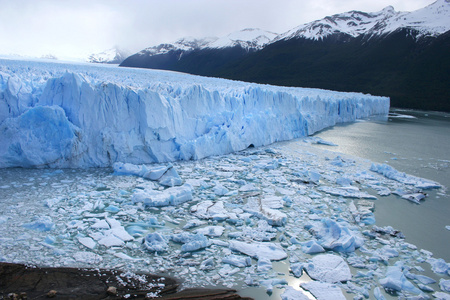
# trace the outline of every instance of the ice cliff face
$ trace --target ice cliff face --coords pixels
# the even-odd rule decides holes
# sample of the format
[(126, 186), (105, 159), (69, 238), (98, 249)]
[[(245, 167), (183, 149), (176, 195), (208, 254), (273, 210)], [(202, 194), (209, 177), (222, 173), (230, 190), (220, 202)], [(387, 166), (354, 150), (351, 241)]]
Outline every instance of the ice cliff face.
[(106, 66), (0, 60), (0, 167), (101, 167), (110, 166), (115, 162), (128, 162), (137, 164), (181, 160), (198, 159), (213, 155), (218, 155), (244, 149), (251, 145), (259, 146), (304, 136), (340, 122), (349, 122), (372, 115), (387, 115), (389, 107), (389, 98), (352, 93), (333, 92), (324, 90), (277, 87), (195, 76), (165, 71), (128, 69)]

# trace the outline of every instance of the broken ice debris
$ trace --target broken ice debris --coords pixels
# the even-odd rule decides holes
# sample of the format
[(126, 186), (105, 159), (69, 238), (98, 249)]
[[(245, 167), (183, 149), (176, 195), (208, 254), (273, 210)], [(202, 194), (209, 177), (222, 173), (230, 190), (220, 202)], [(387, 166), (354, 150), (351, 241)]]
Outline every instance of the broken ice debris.
[(313, 279), (323, 282), (331, 283), (344, 282), (350, 280), (352, 277), (349, 267), (342, 257), (332, 254), (321, 254), (323, 255), (318, 255), (312, 258), (311, 262), (305, 265), (305, 269), (309, 276)]
[(139, 190), (134, 193), (131, 200), (135, 203), (142, 203), (147, 206), (151, 207), (174, 206), (178, 205), (185, 202), (192, 200), (192, 188), (189, 184), (185, 184), (182, 186), (169, 188), (162, 191), (152, 190)]

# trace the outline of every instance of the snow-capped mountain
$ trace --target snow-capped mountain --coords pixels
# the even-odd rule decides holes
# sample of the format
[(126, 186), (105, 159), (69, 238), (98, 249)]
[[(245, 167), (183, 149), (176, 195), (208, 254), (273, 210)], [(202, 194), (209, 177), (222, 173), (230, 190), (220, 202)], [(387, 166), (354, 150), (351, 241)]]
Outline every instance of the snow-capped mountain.
[(88, 62), (95, 63), (96, 63), (119, 64), (123, 62), (125, 58), (130, 55), (126, 51), (117, 49), (118, 48), (113, 48), (102, 52), (90, 55), (87, 60)]
[(207, 49), (217, 49), (240, 46), (244, 49), (251, 50), (258, 50), (278, 36), (278, 34), (254, 28), (249, 28), (234, 32), (224, 37), (219, 38), (217, 37), (208, 37), (199, 39), (191, 37), (182, 38), (173, 43), (167, 43), (149, 47), (137, 53), (139, 55), (153, 56), (158, 55), (166, 54), (172, 51), (176, 51), (182, 53), (198, 50)]
[(197, 39), (192, 37), (186, 37), (180, 39), (173, 43), (159, 44), (161, 45), (153, 46), (149, 47), (143, 50), (138, 53), (140, 55), (149, 55), (151, 56), (165, 54), (171, 51), (191, 51), (203, 48), (207, 45), (219, 39), (220, 38), (214, 37), (209, 37), (201, 39)]
[(342, 34), (353, 37), (357, 37), (361, 35), (378, 36), (382, 36), (393, 32), (402, 28), (414, 29), (418, 32), (418, 36), (436, 36), (450, 30), (450, 0), (439, 0), (424, 8), (411, 12), (397, 12), (391, 5), (378, 12), (369, 13), (357, 11), (351, 11), (326, 17), (297, 27), (275, 38), (272, 43), (284, 39), (301, 38), (320, 40), (331, 35)]
[(209, 43), (205, 46), (208, 48), (222, 48), (240, 46), (245, 49), (260, 49), (270, 42), (279, 35), (278, 34), (271, 32), (255, 28), (248, 28), (240, 31), (234, 32), (226, 36)]

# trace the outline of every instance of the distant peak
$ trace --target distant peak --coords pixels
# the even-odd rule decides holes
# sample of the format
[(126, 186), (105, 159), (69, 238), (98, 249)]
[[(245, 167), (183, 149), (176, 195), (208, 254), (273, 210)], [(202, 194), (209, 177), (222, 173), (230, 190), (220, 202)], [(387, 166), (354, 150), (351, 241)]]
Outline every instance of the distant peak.
[(383, 10), (382, 8), (382, 12), (389, 13), (394, 13), (395, 11), (394, 7), (392, 6), (389, 6), (385, 7)]

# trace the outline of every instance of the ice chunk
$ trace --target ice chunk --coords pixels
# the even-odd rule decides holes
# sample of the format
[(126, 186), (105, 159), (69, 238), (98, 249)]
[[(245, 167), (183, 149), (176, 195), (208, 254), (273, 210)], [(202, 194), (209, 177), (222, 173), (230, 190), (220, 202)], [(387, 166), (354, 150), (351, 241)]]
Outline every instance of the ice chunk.
[(437, 283), (435, 282), (437, 281), (432, 278), (428, 277), (424, 275), (409, 273), (411, 272), (406, 272), (405, 275), (408, 279), (416, 280), (422, 283), (423, 284), (432, 284)]
[(403, 273), (402, 266), (401, 262), (397, 262), (394, 266), (389, 266), (385, 275), (386, 277), (379, 280), (379, 282), (385, 289), (390, 290), (401, 292), (408, 292), (416, 294), (420, 294), (422, 292), (409, 281), (407, 279)]
[(54, 229), (55, 225), (52, 220), (49, 216), (42, 216), (38, 217), (35, 217), (33, 222), (23, 224), (22, 226), (28, 229), (30, 229), (43, 232), (46, 231), (50, 231)]
[(191, 229), (191, 228), (200, 226), (206, 224), (206, 223), (207, 222), (203, 221), (197, 219), (193, 219), (195, 220), (188, 221), (183, 227), (183, 229), (188, 230), (186, 229)]
[(314, 279), (317, 280), (330, 283), (343, 282), (350, 280), (352, 277), (349, 267), (345, 261), (339, 256), (331, 254), (321, 254), (323, 255), (318, 255), (313, 258), (310, 263), (306, 264), (305, 268), (309, 276)]
[(281, 300), (308, 300), (309, 298), (303, 293), (302, 292), (295, 289), (291, 286), (287, 286), (283, 293), (282, 295), (281, 293)]
[(270, 260), (281, 260), (286, 258), (287, 256), (286, 252), (278, 245), (273, 243), (265, 242), (257, 242), (249, 243), (237, 241), (230, 241), (230, 246), (229, 246), (231, 250), (240, 252), (252, 257), (259, 259), (260, 258), (266, 258)]
[(450, 300), (450, 294), (445, 293), (441, 292), (437, 292), (432, 295), (437, 299), (442, 300)]
[(164, 236), (160, 234), (155, 232), (156, 233), (150, 233), (146, 235), (142, 242), (145, 249), (151, 252), (164, 252), (168, 250), (169, 246), (167, 240)]
[(123, 246), (124, 245), (124, 241), (113, 234), (111, 232), (109, 235), (103, 236), (99, 241), (98, 239), (98, 243), (107, 247), (119, 246)]
[(442, 258), (437, 259), (435, 258), (430, 258), (426, 261), (431, 265), (432, 269), (432, 271), (438, 274), (446, 274), (450, 275), (450, 263), (446, 263)]
[(200, 228), (194, 231), (194, 233), (197, 233), (202, 234), (206, 236), (216, 237), (220, 237), (223, 233), (225, 229), (223, 226), (208, 226), (206, 227)]
[(313, 254), (318, 253), (325, 252), (324, 248), (315, 241), (314, 240), (310, 240), (310, 241), (302, 243), (302, 251), (305, 253), (309, 254)]
[(363, 238), (360, 236), (359, 232), (353, 231), (343, 224), (340, 224), (328, 218), (324, 218), (319, 222), (316, 223), (311, 226), (306, 226), (316, 237), (319, 243), (323, 248), (340, 252), (354, 252), (358, 248), (362, 246), (364, 242)]
[(188, 201), (192, 200), (192, 188), (189, 184), (185, 184), (182, 186), (176, 187), (172, 187), (162, 191), (152, 190), (139, 190), (134, 193), (131, 200), (135, 203), (143, 203), (147, 206), (153, 207), (170, 206), (175, 206)]
[(238, 267), (246, 267), (251, 266), (251, 259), (250, 257), (246, 257), (235, 255), (229, 255), (222, 258), (222, 262), (225, 263)]
[(227, 194), (230, 191), (227, 188), (220, 184), (216, 184), (216, 185), (213, 189), (214, 193), (218, 196), (222, 196)]
[(224, 202), (222, 201), (213, 202), (209, 200), (206, 201), (203, 201), (191, 207), (191, 212), (196, 216), (203, 219), (211, 219), (219, 221), (223, 221), (233, 216), (226, 210), (224, 206)]
[(376, 197), (365, 192), (361, 192), (357, 187), (349, 186), (337, 187), (325, 186), (321, 186), (323, 187), (319, 187), (319, 190), (335, 196), (340, 196), (350, 198), (355, 198), (370, 199), (374, 200), (378, 199)]
[(386, 299), (383, 295), (379, 287), (375, 287), (374, 290), (374, 296), (376, 300), (386, 300)]
[(413, 193), (411, 194), (405, 194), (401, 196), (402, 198), (418, 204), (420, 204), (420, 200), (424, 199), (425, 197), (426, 196), (422, 193)]
[(103, 220), (100, 220), (95, 223), (91, 226), (91, 228), (96, 229), (110, 229), (110, 226), (106, 220), (102, 219)]
[(266, 287), (266, 291), (269, 295), (270, 294), (273, 292), (273, 286), (276, 285), (288, 285), (288, 283), (286, 279), (275, 278), (273, 279), (262, 280), (260, 281), (261, 285)]
[(183, 244), (181, 248), (182, 252), (191, 252), (199, 250), (210, 246), (211, 242), (204, 235), (199, 233), (197, 234), (192, 234), (184, 232), (184, 233), (179, 234), (175, 234), (171, 236), (171, 240), (178, 243), (182, 243)]
[(182, 180), (173, 166), (170, 166), (166, 172), (158, 179), (158, 182), (162, 185), (171, 187), (178, 186), (182, 185)]
[(441, 278), (439, 282), (440, 289), (445, 292), (450, 292), (450, 280), (447, 280), (443, 278)]
[(111, 229), (104, 232), (104, 234), (108, 235), (110, 233), (117, 237), (123, 241), (131, 241), (135, 239), (127, 232), (123, 226), (118, 226), (120, 227), (115, 227)]
[(80, 237), (79, 236), (78, 241), (86, 247), (90, 249), (94, 249), (96, 245), (96, 243), (92, 238), (86, 237)]
[(182, 180), (179, 176), (176, 170), (172, 164), (164, 165), (156, 165), (152, 166), (148, 165), (136, 165), (128, 163), (117, 162), (113, 164), (114, 173), (117, 175), (133, 175), (145, 178), (150, 180), (157, 181), (162, 185), (171, 187), (178, 186), (182, 184)]
[(309, 282), (301, 283), (301, 287), (307, 290), (318, 300), (331, 300), (329, 299), (338, 300), (344, 300), (346, 299), (342, 292), (342, 290), (338, 287), (336, 285), (324, 282), (312, 281)]
[[(284, 226), (287, 221), (287, 215), (279, 210), (271, 208), (269, 207), (274, 204), (272, 202), (273, 198), (264, 199), (253, 197), (248, 199), (247, 204), (242, 208), (247, 212), (252, 214), (259, 218), (266, 220), (270, 225), (277, 226)], [(281, 197), (279, 200), (282, 201)]]
[(290, 265), (290, 268), (295, 277), (301, 277), (303, 273), (304, 265), (303, 263), (294, 263)]
[(265, 273), (272, 269), (272, 263), (270, 259), (263, 257), (259, 257), (261, 258), (258, 258), (257, 268), (258, 272), (263, 272)]

